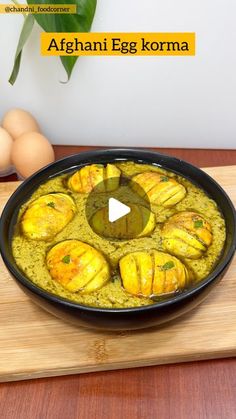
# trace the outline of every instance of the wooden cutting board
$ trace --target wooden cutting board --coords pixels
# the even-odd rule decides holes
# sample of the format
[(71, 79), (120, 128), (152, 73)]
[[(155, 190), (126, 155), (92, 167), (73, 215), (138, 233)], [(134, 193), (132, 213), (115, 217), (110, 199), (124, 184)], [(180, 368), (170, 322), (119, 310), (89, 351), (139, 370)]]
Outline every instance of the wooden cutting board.
[[(99, 332), (73, 326), (54, 317), (37, 306), (23, 293), (9, 276), (1, 260), (0, 265), (0, 382), (51, 376), (56, 376), (77, 373), (171, 363), (223, 357), (230, 357), (236, 355), (236, 257), (228, 272), (221, 282), (200, 306), (180, 319), (160, 328), (154, 328), (142, 331), (114, 332)], [(227, 167), (209, 168), (205, 170), (222, 185), (236, 204), (236, 165)], [(19, 182), (0, 184), (0, 207), (2, 208), (9, 197), (17, 186)]]

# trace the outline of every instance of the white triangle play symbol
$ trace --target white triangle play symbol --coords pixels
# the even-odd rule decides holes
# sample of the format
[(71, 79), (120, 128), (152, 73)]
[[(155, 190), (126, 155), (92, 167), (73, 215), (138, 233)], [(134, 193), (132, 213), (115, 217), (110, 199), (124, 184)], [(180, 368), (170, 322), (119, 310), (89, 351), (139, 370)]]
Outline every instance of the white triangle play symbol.
[(126, 215), (131, 211), (130, 207), (124, 204), (118, 200), (114, 198), (110, 198), (108, 204), (109, 222), (114, 222)]

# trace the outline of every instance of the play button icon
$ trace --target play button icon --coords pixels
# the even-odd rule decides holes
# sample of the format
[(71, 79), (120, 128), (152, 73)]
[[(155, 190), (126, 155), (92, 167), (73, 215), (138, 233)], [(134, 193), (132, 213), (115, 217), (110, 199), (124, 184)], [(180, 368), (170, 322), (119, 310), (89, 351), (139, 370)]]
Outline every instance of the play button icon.
[(124, 204), (120, 201), (114, 198), (109, 198), (108, 205), (108, 216), (109, 222), (114, 222), (125, 216), (130, 213), (131, 209), (130, 207)]
[(118, 178), (109, 178), (110, 184), (118, 185), (117, 189), (108, 192), (106, 180), (97, 184), (87, 197), (86, 206), (86, 218), (89, 225), (95, 234), (105, 239), (114, 241), (127, 240), (148, 235), (155, 229), (155, 214), (151, 212), (149, 200), (144, 191), (138, 184), (134, 184), (131, 179), (122, 176), (122, 179)]

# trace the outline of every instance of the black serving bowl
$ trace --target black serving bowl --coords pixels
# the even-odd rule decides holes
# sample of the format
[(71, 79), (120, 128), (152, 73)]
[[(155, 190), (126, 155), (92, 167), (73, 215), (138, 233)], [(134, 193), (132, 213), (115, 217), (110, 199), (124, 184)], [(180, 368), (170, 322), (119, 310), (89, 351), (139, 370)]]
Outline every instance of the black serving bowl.
[[(145, 150), (129, 149), (110, 149), (82, 153), (65, 158), (50, 165), (41, 170), (22, 183), (9, 199), (2, 213), (0, 224), (0, 244), (2, 257), (11, 275), (22, 289), (36, 303), (48, 311), (63, 319), (68, 320), (80, 326), (85, 326), (99, 329), (118, 330), (139, 329), (162, 324), (187, 312), (198, 305), (221, 279), (227, 270), (235, 252), (236, 236), (236, 226), (235, 209), (228, 196), (214, 180), (204, 172), (188, 163), (176, 158)], [(130, 160), (141, 163), (155, 164), (175, 172), (189, 179), (203, 189), (211, 197), (215, 200), (221, 210), (226, 222), (227, 237), (223, 252), (217, 265), (212, 273), (206, 278), (195, 286), (172, 298), (152, 305), (135, 308), (117, 309), (94, 308), (75, 303), (50, 293), (33, 284), (21, 271), (17, 266), (12, 254), (11, 243), (13, 230), (20, 207), (31, 195), (40, 184), (60, 173), (88, 164), (113, 162), (118, 160)]]

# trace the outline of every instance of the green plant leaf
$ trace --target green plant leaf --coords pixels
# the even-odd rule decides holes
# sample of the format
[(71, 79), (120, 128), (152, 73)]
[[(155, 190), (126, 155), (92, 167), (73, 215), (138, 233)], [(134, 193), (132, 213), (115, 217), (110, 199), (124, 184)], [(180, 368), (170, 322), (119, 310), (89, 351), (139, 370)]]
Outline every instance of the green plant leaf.
[(22, 29), (17, 47), (15, 56), (13, 69), (11, 75), (9, 79), (9, 83), (14, 84), (18, 75), (20, 67), (22, 52), (23, 48), (29, 37), (32, 31), (34, 23), (34, 16), (32, 15), (27, 15), (25, 19), (24, 20), (23, 28)]
[(63, 56), (61, 57), (60, 58), (62, 63), (67, 74), (68, 80), (69, 81), (74, 67), (78, 58), (77, 56)]
[[(73, 4), (77, 5), (77, 14), (40, 14), (34, 15), (35, 19), (45, 32), (90, 32), (91, 27), (96, 9), (97, 0), (69, 0), (67, 4)], [(78, 57), (72, 56), (62, 56), (61, 59), (63, 65), (67, 73), (68, 79), (69, 80)], [(27, 0), (28, 5), (37, 4), (66, 4), (65, 0)]]

